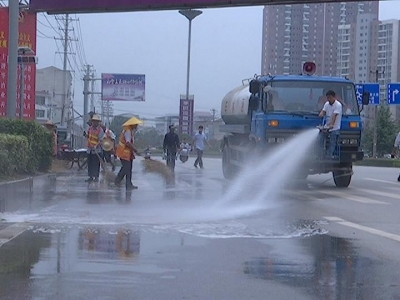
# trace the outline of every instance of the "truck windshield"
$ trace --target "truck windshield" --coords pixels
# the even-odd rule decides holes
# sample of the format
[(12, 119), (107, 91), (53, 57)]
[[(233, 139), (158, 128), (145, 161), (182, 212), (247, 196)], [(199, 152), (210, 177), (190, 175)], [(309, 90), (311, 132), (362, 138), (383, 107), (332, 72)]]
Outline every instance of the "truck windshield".
[(291, 81), (287, 80), (283, 81), (272, 81), (270, 84), (272, 89), (264, 95), (263, 107), (266, 112), (274, 112), (306, 113), (315, 114), (320, 112), (327, 99), (325, 95), (327, 91), (332, 90), (335, 92), (337, 100), (341, 102), (344, 115), (358, 115), (359, 111), (355, 92), (354, 85), (350, 83), (319, 81)]

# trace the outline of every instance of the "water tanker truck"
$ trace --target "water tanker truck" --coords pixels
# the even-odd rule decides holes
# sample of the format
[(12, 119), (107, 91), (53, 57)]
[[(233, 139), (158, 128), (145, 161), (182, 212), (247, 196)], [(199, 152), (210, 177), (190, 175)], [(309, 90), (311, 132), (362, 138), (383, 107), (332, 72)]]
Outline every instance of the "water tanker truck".
[(221, 116), (225, 124), (220, 126), (220, 130), (225, 133), (222, 145), (223, 158), (222, 163), (224, 178), (233, 178), (246, 163), (255, 157), (266, 157), (278, 145), (308, 129), (315, 128), (323, 124), (323, 118), (319, 117), (319, 113), (327, 100), (325, 95), (327, 91), (331, 90), (335, 92), (337, 100), (341, 102), (343, 111), (342, 116), (340, 135), (337, 142), (334, 156), (328, 156), (329, 142), (329, 132), (321, 131), (317, 141), (311, 146), (311, 150), (302, 164), (301, 171), (295, 175), (304, 178), (312, 174), (322, 174), (332, 172), (336, 187), (348, 187), (353, 173), (352, 168), (353, 163), (363, 159), (364, 154), (360, 147), (362, 126), (360, 112), (364, 105), (368, 105), (370, 95), (366, 93), (362, 94), (358, 102), (354, 83), (345, 78), (337, 77), (315, 76), (315, 63), (306, 63), (303, 67), (303, 74), (297, 75), (275, 75), (257, 76), (231, 91), (223, 98), (221, 106)]

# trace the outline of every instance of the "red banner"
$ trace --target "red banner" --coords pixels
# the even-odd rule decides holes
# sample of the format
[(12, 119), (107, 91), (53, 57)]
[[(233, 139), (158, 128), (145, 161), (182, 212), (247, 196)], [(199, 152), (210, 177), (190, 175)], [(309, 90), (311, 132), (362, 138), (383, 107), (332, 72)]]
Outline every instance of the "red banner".
[[(8, 7), (4, 8), (0, 8), (0, 117), (6, 116), (7, 110), (7, 89), (8, 67), (8, 52), (9, 30), (9, 18)], [(37, 31), (36, 14), (23, 12), (20, 13), (19, 26), (19, 46), (23, 46), (31, 48), (36, 54), (36, 29)], [(25, 66), (24, 76), (25, 82), (24, 118), (30, 120), (35, 120), (35, 91), (36, 69), (36, 65), (31, 64)], [(19, 66), (18, 74), (17, 101), (17, 116), (19, 116), (20, 100), (20, 77), (21, 71)]]
[(194, 97), (193, 95), (189, 95), (189, 99), (186, 99), (186, 96), (181, 95), (180, 104), (179, 125), (179, 133), (181, 134), (185, 134), (192, 135), (193, 133), (193, 125), (194, 105)]

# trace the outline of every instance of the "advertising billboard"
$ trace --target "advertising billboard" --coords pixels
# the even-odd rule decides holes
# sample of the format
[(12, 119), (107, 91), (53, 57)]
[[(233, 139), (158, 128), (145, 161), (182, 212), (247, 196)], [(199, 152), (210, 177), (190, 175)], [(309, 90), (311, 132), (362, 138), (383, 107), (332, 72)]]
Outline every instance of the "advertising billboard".
[[(8, 7), (0, 8), (0, 117), (6, 116), (7, 112), (7, 93), (8, 71), (8, 45), (9, 23), (9, 18)], [(19, 26), (19, 46), (29, 47), (36, 52), (36, 14), (32, 13), (23, 12), (20, 13)], [(36, 64), (25, 65), (25, 87), (24, 118), (30, 120), (35, 120), (35, 92), (36, 70)], [(18, 71), (17, 104), (17, 116), (19, 116), (20, 98), (20, 67)]]
[(102, 100), (107, 101), (145, 101), (145, 75), (141, 74), (102, 74)]
[[(170, 10), (196, 8), (225, 7), (238, 6), (264, 5), (270, 2), (277, 5), (276, 1), (270, 0), (200, 0), (127, 0), (53, 0), (30, 0), (30, 9), (38, 12), (59, 13), (68, 13), (66, 12), (83, 13), (114, 12), (119, 11), (132, 11), (155, 10)], [(293, 3), (300, 2), (299, 0), (292, 0)]]
[(180, 134), (185, 134), (192, 135), (193, 133), (193, 126), (194, 104), (194, 97), (193, 95), (189, 95), (189, 99), (187, 99), (186, 95), (181, 95), (180, 98), (180, 103), (179, 124), (179, 130)]

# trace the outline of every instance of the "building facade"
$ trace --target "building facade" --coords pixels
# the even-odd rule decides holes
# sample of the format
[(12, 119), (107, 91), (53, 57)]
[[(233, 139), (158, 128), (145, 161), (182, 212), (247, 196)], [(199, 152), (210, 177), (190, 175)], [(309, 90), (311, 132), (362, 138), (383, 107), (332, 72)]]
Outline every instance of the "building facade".
[[(400, 20), (389, 20), (379, 21), (375, 14), (363, 14), (358, 15), (356, 24), (349, 24), (339, 25), (338, 42), (338, 67), (337, 72), (339, 76), (346, 76), (357, 83), (380, 83), (380, 90), (381, 102), (386, 103), (387, 93), (386, 89), (388, 83), (400, 82), (400, 56), (398, 50), (400, 46)], [(363, 113), (366, 123), (374, 119), (375, 113), (373, 106), (366, 107)], [(396, 106), (391, 106), (391, 112), (394, 119), (400, 119), (400, 108)]]
[(44, 122), (49, 119), (53, 121), (56, 124), (62, 124), (61, 119), (64, 97), (65, 94), (64, 117), (64, 122), (65, 126), (71, 118), (71, 112), (72, 104), (71, 97), (72, 77), (71, 73), (67, 70), (66, 79), (66, 95), (63, 89), (63, 70), (57, 68), (53, 66), (36, 70), (36, 120), (40, 122)]
[(374, 15), (378, 19), (379, 5), (378, 1), (369, 1), (365, 2), (351, 2), (329, 3), (285, 5), (271, 5), (265, 6), (263, 17), (262, 64), (262, 74), (301, 74), (303, 62), (312, 61), (316, 63), (318, 75), (336, 76), (338, 68), (337, 62), (338, 58), (339, 25), (356, 24), (359, 13), (366, 13)]

